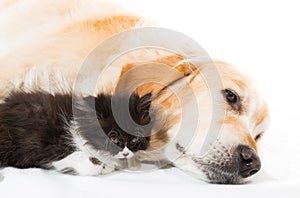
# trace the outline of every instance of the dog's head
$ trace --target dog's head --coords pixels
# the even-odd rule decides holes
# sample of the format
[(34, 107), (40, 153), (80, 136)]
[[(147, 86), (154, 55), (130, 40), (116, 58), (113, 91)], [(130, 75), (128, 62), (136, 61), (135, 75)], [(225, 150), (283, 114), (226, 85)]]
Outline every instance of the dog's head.
[[(215, 63), (223, 84), (223, 88), (213, 87), (208, 88), (202, 76), (198, 74), (190, 80), (190, 85), (195, 91), (199, 114), (198, 125), (190, 145), (185, 147), (181, 145), (182, 138), (175, 140), (171, 146), (182, 154), (174, 161), (174, 165), (190, 173), (194, 176), (212, 183), (234, 184), (238, 184), (247, 182), (251, 176), (257, 173), (261, 167), (261, 162), (258, 153), (257, 144), (268, 127), (269, 117), (267, 105), (260, 97), (257, 93), (250, 79), (246, 76), (237, 71), (234, 67), (222, 62), (216, 61)], [(212, 131), (217, 135), (210, 143), (204, 154), (200, 152), (212, 132), (210, 129), (211, 125), (219, 125), (218, 131)], [(175, 134), (178, 129), (186, 133), (189, 128), (193, 123), (182, 125), (174, 126), (168, 132), (170, 138)], [(222, 100), (212, 102), (212, 92), (219, 95)], [(216, 112), (213, 111), (217, 104), (224, 107)], [(212, 116), (213, 112), (224, 116)], [(180, 105), (187, 106), (190, 104), (186, 103)], [(222, 110), (226, 112), (217, 112)]]
[[(235, 68), (225, 63), (218, 61), (214, 62), (223, 85), (222, 88), (213, 85), (208, 87), (205, 78), (210, 77), (201, 75), (203, 70), (196, 70), (192, 65), (184, 63), (180, 56), (171, 56), (155, 61), (177, 69), (182, 75), (179, 74), (172, 77), (162, 71), (156, 71), (153, 66), (152, 70), (141, 69), (138, 74), (132, 75), (131, 80), (140, 76), (143, 76), (152, 72), (157, 78), (170, 78), (170, 89), (153, 83), (142, 86), (139, 90), (141, 95), (150, 91), (158, 95), (156, 103), (165, 107), (167, 114), (164, 130), (152, 135), (150, 143), (150, 150), (154, 150), (166, 146), (165, 153), (168, 159), (172, 161), (175, 166), (191, 174), (196, 177), (209, 182), (214, 183), (241, 184), (249, 181), (249, 178), (260, 170), (261, 164), (258, 154), (257, 144), (260, 139), (267, 128), (269, 119), (268, 109), (266, 104), (258, 95), (250, 79), (236, 70)], [(197, 101), (198, 114), (197, 129), (190, 127), (195, 125), (195, 119), (187, 114), (188, 119), (191, 123), (186, 122), (182, 123), (182, 108), (190, 108), (189, 105), (193, 97)], [(211, 133), (210, 129), (212, 125), (220, 125), (216, 136), (211, 143), (203, 156), (203, 145)], [(213, 101), (212, 92), (220, 97), (218, 101)], [(217, 106), (224, 106), (218, 112), (212, 111)], [(187, 88), (187, 85), (194, 92), (192, 97)], [(182, 140), (186, 138), (192, 140), (187, 144)], [(131, 64), (128, 68), (123, 69), (123, 73), (133, 67)], [(176, 88), (179, 94), (171, 94)], [(182, 84), (181, 79), (188, 82), (186, 85)], [(223, 116), (212, 116), (213, 112)], [(172, 152), (177, 152), (177, 156), (175, 159)], [(178, 131), (182, 134), (178, 136)], [(181, 96), (181, 102), (178, 100)], [(190, 136), (192, 134), (192, 138), (185, 136)]]

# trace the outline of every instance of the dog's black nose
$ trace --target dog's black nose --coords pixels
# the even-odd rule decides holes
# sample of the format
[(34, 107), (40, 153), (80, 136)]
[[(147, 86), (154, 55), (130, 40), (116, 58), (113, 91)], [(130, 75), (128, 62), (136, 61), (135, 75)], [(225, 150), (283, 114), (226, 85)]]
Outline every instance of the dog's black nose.
[(246, 178), (251, 176), (255, 174), (259, 171), (261, 167), (261, 163), (259, 158), (255, 151), (249, 147), (248, 146), (240, 145), (237, 148), (237, 153), (239, 161), (238, 160), (239, 166), (239, 176), (243, 177), (241, 178)]

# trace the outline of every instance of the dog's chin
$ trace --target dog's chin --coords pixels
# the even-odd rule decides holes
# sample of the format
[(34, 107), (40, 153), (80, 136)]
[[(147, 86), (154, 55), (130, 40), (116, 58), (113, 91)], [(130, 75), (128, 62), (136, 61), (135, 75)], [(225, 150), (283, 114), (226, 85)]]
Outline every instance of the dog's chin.
[[(174, 165), (190, 175), (196, 178), (204, 181), (209, 183), (218, 184), (233, 184), (231, 185), (245, 184), (250, 182), (251, 177), (242, 177), (239, 173), (239, 168), (234, 157), (230, 158), (219, 159), (221, 161), (213, 161), (211, 156), (205, 156), (208, 158), (197, 158), (186, 155), (184, 157), (180, 158), (175, 161)], [(226, 160), (227, 159), (227, 163)]]
[(205, 175), (206, 176), (205, 181), (209, 183), (218, 184), (237, 185), (246, 184), (250, 182), (250, 178), (244, 178), (240, 177), (237, 173), (231, 173), (223, 171), (222, 172), (222, 167), (212, 167), (208, 168), (205, 168), (204, 167), (203, 172)]
[(235, 172), (231, 172), (233, 173), (223, 171), (221, 170), (225, 167), (200, 167), (202, 168), (197, 167), (197, 172), (193, 171), (189, 171), (185, 169), (184, 171), (190, 175), (205, 182), (215, 184), (237, 185), (239, 185), (246, 184), (250, 182), (250, 178), (243, 178), (238, 175), (239, 174)]

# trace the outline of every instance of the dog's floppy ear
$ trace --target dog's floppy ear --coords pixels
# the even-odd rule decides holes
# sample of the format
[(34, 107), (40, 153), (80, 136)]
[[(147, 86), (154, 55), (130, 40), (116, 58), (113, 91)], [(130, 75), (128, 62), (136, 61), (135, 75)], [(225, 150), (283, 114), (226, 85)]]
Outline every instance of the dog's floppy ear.
[(152, 93), (148, 93), (141, 97), (134, 93), (131, 97), (131, 104), (134, 105), (134, 112), (130, 112), (133, 114), (132, 116), (138, 124), (144, 125), (149, 123), (151, 118), (150, 117), (150, 111), (151, 103)]

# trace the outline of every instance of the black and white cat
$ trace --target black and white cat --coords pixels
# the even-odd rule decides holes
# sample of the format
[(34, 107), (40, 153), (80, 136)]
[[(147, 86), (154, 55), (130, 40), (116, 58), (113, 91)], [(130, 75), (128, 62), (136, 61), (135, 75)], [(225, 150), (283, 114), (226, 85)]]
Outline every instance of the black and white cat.
[[(20, 168), (26, 168), (35, 167), (48, 169), (52, 168), (64, 173), (83, 175), (95, 175), (106, 174), (118, 169), (122, 169), (124, 160), (131, 158), (136, 152), (147, 149), (149, 145), (151, 131), (153, 126), (151, 119), (153, 118), (149, 111), (151, 106), (151, 93), (145, 95), (140, 98), (135, 92), (130, 96), (123, 94), (116, 95), (100, 94), (95, 97), (91, 96), (83, 98), (78, 104), (72, 105), (72, 94), (53, 94), (43, 91), (33, 91), (29, 92), (17, 91), (13, 91), (0, 105), (0, 167), (5, 167), (10, 166)], [(117, 111), (113, 112), (112, 104)], [(129, 116), (126, 116), (126, 112), (129, 112)], [(124, 114), (123, 109), (127, 110)], [(120, 121), (122, 125), (120, 128)]]

